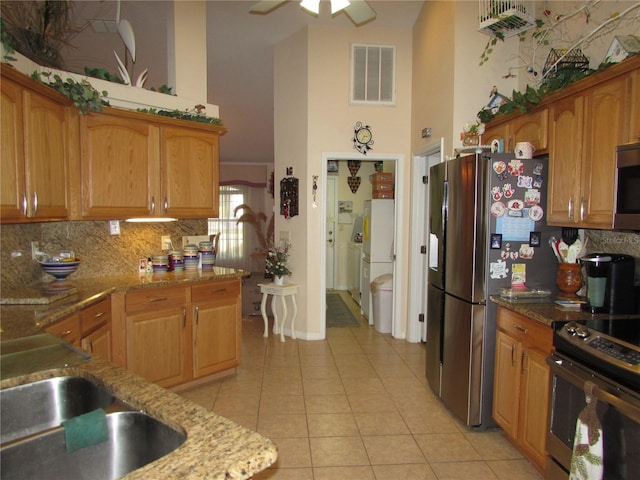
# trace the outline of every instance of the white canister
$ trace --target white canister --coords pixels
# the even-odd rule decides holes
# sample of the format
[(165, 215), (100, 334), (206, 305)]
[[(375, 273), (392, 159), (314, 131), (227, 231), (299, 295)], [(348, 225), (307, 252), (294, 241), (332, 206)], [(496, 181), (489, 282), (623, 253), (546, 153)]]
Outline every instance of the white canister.
[(531, 159), (535, 150), (533, 144), (528, 142), (519, 142), (516, 143), (514, 152), (517, 159)]

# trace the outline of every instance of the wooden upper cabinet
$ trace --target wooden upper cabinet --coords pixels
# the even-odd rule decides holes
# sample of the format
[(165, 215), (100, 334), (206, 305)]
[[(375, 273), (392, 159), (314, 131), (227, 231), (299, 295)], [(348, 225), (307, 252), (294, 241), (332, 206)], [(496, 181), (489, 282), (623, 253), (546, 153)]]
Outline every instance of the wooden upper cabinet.
[(69, 158), (72, 153), (71, 149), (79, 147), (74, 141), (76, 137), (71, 130), (71, 116), (76, 114), (70, 102), (60, 94), (49, 87), (43, 86), (9, 68), (3, 68), (1, 85), (2, 95), (1, 106), (2, 110), (1, 207), (0, 213), (3, 222), (17, 222), (67, 219), (69, 215)]
[(551, 107), (550, 175), (547, 211), (549, 224), (553, 225), (608, 229), (612, 229), (613, 219), (616, 146), (625, 142), (629, 137), (629, 121), (630, 109), (628, 105), (631, 81), (629, 76), (620, 76), (595, 86), (580, 93), (555, 102)]
[(159, 203), (159, 163), (158, 130), (146, 122), (107, 114), (88, 114), (81, 117), (81, 167), (82, 191), (81, 214), (83, 218), (102, 219), (110, 219), (150, 216), (155, 202)]
[(569, 97), (554, 103), (550, 109), (550, 145), (549, 180), (547, 206), (547, 220), (549, 224), (564, 225), (570, 225), (574, 223), (574, 213), (576, 206), (576, 196), (580, 190), (580, 175), (582, 164), (581, 160), (583, 144), (582, 140), (583, 130), (584, 99), (581, 95), (577, 97)]
[(528, 142), (533, 144), (535, 150), (534, 154), (546, 153), (548, 146), (548, 112), (546, 108), (538, 111), (529, 113), (525, 115), (510, 116), (510, 120), (495, 124), (489, 125), (482, 137), (482, 143), (489, 146), (494, 140), (503, 141), (503, 151), (506, 153), (512, 153), (515, 149), (515, 145), (519, 142)]
[(630, 143), (640, 141), (640, 70), (637, 70), (631, 73), (631, 99), (630, 103), (631, 111), (631, 116), (629, 140)]
[(22, 88), (15, 83), (3, 77), (1, 84), (1, 102), (0, 131), (1, 139), (0, 162), (0, 212), (3, 221), (14, 219), (23, 219), (26, 215), (26, 196), (23, 129), (22, 104)]
[(213, 217), (218, 215), (219, 167), (219, 133), (225, 129), (213, 129), (196, 124), (187, 126), (176, 126), (177, 122), (138, 113), (106, 109), (104, 113), (87, 115), (81, 119), (82, 169), (82, 219), (97, 219), (166, 216), (181, 218), (194, 218)]
[(179, 218), (198, 217), (218, 217), (219, 189), (219, 135), (182, 127), (162, 127), (160, 135), (160, 148), (162, 177), (163, 209), (166, 208), (166, 215)]

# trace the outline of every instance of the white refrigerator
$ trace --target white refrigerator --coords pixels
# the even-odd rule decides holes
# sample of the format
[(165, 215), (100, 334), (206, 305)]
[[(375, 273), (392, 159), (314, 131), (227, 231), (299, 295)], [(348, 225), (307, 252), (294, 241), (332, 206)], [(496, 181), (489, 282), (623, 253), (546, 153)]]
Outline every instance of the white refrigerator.
[(361, 313), (368, 319), (369, 324), (373, 324), (372, 309), (372, 298), (370, 288), (370, 283), (382, 274), (393, 274), (393, 264), (395, 256), (394, 250), (395, 216), (395, 203), (393, 199), (372, 199), (364, 202), (363, 226), (362, 271), (361, 292)]

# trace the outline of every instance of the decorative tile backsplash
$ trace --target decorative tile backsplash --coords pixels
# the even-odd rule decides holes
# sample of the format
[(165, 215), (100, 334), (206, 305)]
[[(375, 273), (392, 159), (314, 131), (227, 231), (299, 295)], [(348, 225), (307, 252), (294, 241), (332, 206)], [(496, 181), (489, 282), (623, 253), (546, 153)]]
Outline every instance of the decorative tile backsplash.
[(0, 279), (3, 289), (24, 286), (43, 280), (50, 281), (52, 277), (43, 273), (38, 264), (31, 259), (31, 241), (40, 241), (41, 250), (52, 254), (64, 249), (72, 250), (83, 259), (79, 267), (71, 278), (85, 278), (137, 273), (140, 258), (147, 258), (161, 251), (161, 235), (169, 235), (175, 248), (181, 248), (183, 236), (207, 235), (207, 219), (198, 219), (164, 223), (120, 223), (121, 234), (116, 236), (109, 235), (108, 221), (47, 222), (28, 224), (3, 224), (0, 229)]
[(640, 232), (614, 232), (603, 230), (585, 230), (585, 238), (588, 238), (587, 253), (610, 253), (627, 254), (635, 257), (635, 264), (636, 268), (635, 275), (635, 283), (640, 285)]

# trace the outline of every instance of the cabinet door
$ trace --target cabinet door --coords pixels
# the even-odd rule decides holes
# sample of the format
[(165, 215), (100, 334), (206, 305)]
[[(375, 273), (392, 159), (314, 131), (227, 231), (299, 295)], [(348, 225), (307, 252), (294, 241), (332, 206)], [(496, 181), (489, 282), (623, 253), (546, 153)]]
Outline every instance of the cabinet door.
[(218, 206), (219, 198), (219, 134), (185, 128), (175, 127), (163, 127), (161, 132), (162, 184), (163, 196), (161, 200), (165, 215), (182, 218), (195, 217), (217, 217), (219, 213)]
[(145, 122), (127, 118), (122, 118), (108, 114), (88, 114), (81, 117), (81, 146), (82, 151), (81, 164), (82, 190), (81, 213), (83, 218), (90, 219), (127, 218), (149, 216), (159, 212), (160, 205), (158, 129)]
[(22, 96), (22, 89), (12, 81), (3, 77), (0, 85), (1, 89), (0, 106), (1, 104), (0, 123), (1, 146), (0, 155), (0, 217), (4, 220), (12, 220), (24, 218), (26, 214), (26, 199), (24, 163), (23, 132), (23, 114), (21, 102)]
[(510, 123), (510, 136), (512, 139), (511, 151), (515, 150), (515, 145), (519, 142), (528, 142), (534, 144), (535, 154), (546, 153), (548, 146), (548, 111), (545, 109), (539, 111), (519, 116), (513, 119)]
[(640, 141), (640, 70), (637, 70), (631, 73), (632, 89), (630, 107), (631, 107), (631, 116), (629, 140), (630, 143)]
[(520, 392), (519, 437), (520, 444), (533, 462), (537, 464), (540, 470), (544, 471), (546, 463), (546, 442), (550, 371), (545, 361), (545, 356), (532, 348), (525, 348), (522, 360), (522, 376)]
[(90, 334), (82, 338), (81, 343), (81, 348), (90, 353), (91, 355), (100, 357), (111, 362), (112, 358), (112, 341), (111, 328), (110, 324), (105, 324), (101, 327)]
[(127, 369), (152, 382), (164, 387), (173, 386), (190, 379), (187, 361), (188, 350), (187, 331), (188, 325), (186, 307), (163, 310), (149, 311), (145, 313), (127, 316), (126, 320), (127, 342)]
[(591, 89), (585, 94), (584, 138), (583, 163), (581, 173), (581, 190), (578, 216), (581, 220), (581, 226), (588, 228), (600, 228), (611, 229), (613, 224), (615, 167), (616, 157), (616, 146), (625, 142), (628, 130), (629, 108), (626, 102), (630, 79), (626, 76), (609, 81)]
[(25, 173), (27, 180), (27, 195), (29, 207), (29, 217), (41, 219), (68, 219), (68, 178), (69, 138), (70, 134), (67, 107), (35, 93), (25, 91), (24, 96)]
[(516, 438), (518, 425), (519, 382), (521, 346), (517, 341), (498, 329), (496, 336), (495, 369), (494, 375), (493, 418), (504, 431), (512, 438)]
[(549, 174), (547, 209), (547, 220), (550, 225), (562, 225), (569, 226), (579, 221), (579, 213), (575, 213), (579, 206), (580, 181), (582, 153), (583, 112), (584, 100), (582, 95), (561, 100), (553, 104), (550, 110), (550, 117)]
[(239, 279), (216, 281), (192, 287), (193, 315), (193, 332), (194, 376), (199, 377), (209, 375), (240, 365), (241, 349), (241, 287)]
[(194, 305), (194, 332), (193, 336), (194, 348), (194, 377), (201, 377), (222, 371), (239, 365), (240, 347), (238, 343), (240, 336), (239, 306), (236, 299), (227, 298), (226, 301), (198, 305)]

